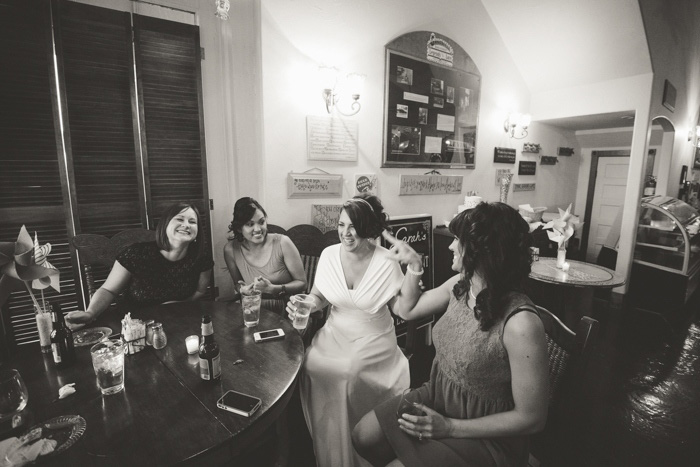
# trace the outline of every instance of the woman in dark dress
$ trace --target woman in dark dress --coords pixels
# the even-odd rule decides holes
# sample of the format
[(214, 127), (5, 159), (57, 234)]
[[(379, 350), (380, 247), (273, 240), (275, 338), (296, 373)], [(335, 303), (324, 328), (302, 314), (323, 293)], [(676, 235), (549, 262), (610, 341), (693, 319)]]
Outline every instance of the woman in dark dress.
[[(438, 288), (422, 293), (417, 275), (406, 275), (395, 312), (403, 319), (411, 320), (446, 311), (432, 330), (436, 350), (430, 380), (418, 389), (424, 403), (416, 405), (423, 415), (404, 414), (397, 418), (398, 398), (389, 399), (364, 416), (353, 431), (354, 448), (375, 466), (527, 466), (529, 435), (542, 429), (546, 421), (548, 398), (548, 360), (544, 328), (531, 301), (519, 289), (530, 270), (530, 260), (528, 225), (514, 209), (502, 203), (482, 203), (456, 216), (448, 226), (456, 238), (450, 246), (454, 254), (452, 269), (460, 273)], [(393, 246), (391, 252), (396, 260), (414, 270), (420, 270), (421, 257), (409, 246), (385, 233), (385, 237)]]
[(71, 328), (76, 329), (96, 319), (123, 292), (121, 299), (131, 305), (142, 306), (178, 301), (196, 300), (204, 296), (210, 281), (213, 263), (204, 245), (203, 234), (199, 227), (200, 214), (195, 205), (183, 202), (172, 205), (163, 214), (156, 228), (156, 240), (152, 242), (137, 243), (126, 248), (119, 253), (108, 277), (102, 286), (93, 295), (87, 310), (66, 313), (66, 322)]

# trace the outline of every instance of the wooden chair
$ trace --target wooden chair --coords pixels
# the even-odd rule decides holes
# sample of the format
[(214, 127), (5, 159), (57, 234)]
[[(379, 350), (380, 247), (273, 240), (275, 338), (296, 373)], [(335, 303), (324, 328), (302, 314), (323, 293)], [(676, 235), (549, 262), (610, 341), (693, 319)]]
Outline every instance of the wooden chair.
[(71, 240), (71, 244), (78, 253), (80, 263), (82, 267), (82, 274), (90, 296), (85, 298), (87, 307), (89, 299), (103, 283), (110, 271), (119, 252), (126, 247), (139, 242), (154, 241), (156, 232), (139, 228), (134, 229), (128, 229), (118, 233), (111, 238), (102, 235), (90, 234), (77, 234)]
[[(532, 449), (537, 459), (547, 462), (549, 460), (546, 447), (551, 436), (548, 430), (553, 413), (555, 409), (565, 406), (567, 390), (582, 377), (588, 361), (592, 352), (599, 328), (599, 322), (587, 316), (582, 316), (575, 333), (570, 329), (556, 316), (545, 308), (537, 306), (540, 316), (545, 328), (549, 361), (549, 407), (550, 411), (547, 426), (543, 432), (538, 434), (533, 437)], [(539, 461), (533, 462), (531, 453), (531, 465), (540, 465)]]

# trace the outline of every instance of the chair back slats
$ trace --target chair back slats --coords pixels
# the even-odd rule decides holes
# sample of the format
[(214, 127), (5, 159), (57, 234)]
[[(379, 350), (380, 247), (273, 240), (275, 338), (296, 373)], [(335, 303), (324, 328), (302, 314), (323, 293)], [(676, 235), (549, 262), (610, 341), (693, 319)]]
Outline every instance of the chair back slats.
[(319, 259), (319, 257), (315, 256), (305, 255), (301, 255), (301, 257), (306, 275), (307, 285), (306, 293), (310, 293), (313, 287), (314, 282)]

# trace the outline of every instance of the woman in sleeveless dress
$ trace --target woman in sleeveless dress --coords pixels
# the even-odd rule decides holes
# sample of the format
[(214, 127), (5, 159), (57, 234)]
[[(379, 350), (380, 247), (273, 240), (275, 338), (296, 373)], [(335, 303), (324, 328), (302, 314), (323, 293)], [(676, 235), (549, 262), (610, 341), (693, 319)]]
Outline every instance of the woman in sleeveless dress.
[[(386, 227), (386, 215), (377, 196), (361, 195), (345, 202), (339, 219), (338, 232), (341, 243), (327, 248), (321, 254), (311, 294), (316, 303), (314, 309), (318, 310), (331, 303), (330, 313), (325, 325), (317, 332), (307, 350), (300, 380), (300, 388), (303, 412), (312, 437), (317, 465), (323, 467), (369, 466), (353, 449), (351, 438), (352, 429), (361, 417), (382, 401), (398, 394), (410, 384), (408, 361), (398, 347), (392, 318), (387, 305), (395, 299), (401, 288), (403, 277), (399, 264), (388, 258), (389, 252), (374, 241)], [(294, 315), (294, 296), (287, 306), (290, 316)]]
[(307, 285), (301, 257), (295, 245), (286, 235), (267, 233), (267, 214), (261, 205), (253, 198), (243, 197), (236, 202), (229, 230), (234, 236), (224, 247), (224, 257), (236, 291), (241, 292), (254, 287), (262, 292), (262, 307), (283, 315), (287, 296), (305, 291)]
[[(483, 203), (454, 217), (449, 227), (456, 240), (449, 247), (454, 252), (452, 269), (461, 273), (435, 289), (421, 293), (417, 276), (407, 275), (395, 310), (402, 318), (410, 320), (446, 311), (432, 330), (436, 353), (429, 381), (417, 389), (424, 403), (415, 405), (422, 414), (397, 416), (398, 398), (387, 400), (363, 417), (353, 431), (355, 449), (375, 466), (525, 466), (528, 458), (528, 436), (542, 429), (546, 421), (548, 398), (548, 360), (544, 328), (531, 301), (518, 290), (530, 271), (530, 260), (528, 225), (513, 208), (501, 203)], [(390, 252), (394, 259), (414, 270), (420, 267), (420, 257), (408, 245), (385, 234), (392, 247)]]

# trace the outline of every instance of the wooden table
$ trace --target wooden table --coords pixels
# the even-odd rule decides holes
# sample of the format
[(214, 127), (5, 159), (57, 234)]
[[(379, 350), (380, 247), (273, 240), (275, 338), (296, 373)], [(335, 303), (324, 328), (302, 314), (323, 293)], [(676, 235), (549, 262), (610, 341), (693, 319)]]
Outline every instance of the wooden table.
[[(31, 423), (36, 423), (61, 415), (79, 414), (86, 420), (87, 428), (80, 441), (56, 459), (70, 465), (169, 465), (180, 462), (208, 465), (233, 459), (259, 438), (277, 419), (291, 397), (304, 354), (302, 340), (290, 321), (262, 309), (260, 324), (252, 329), (243, 325), (242, 312), (239, 304), (216, 302), (189, 302), (164, 305), (132, 312), (132, 317), (161, 321), (168, 338), (168, 345), (159, 351), (152, 348), (125, 357), (125, 389), (116, 395), (102, 396), (97, 386), (89, 352), (90, 346), (76, 348), (77, 363), (66, 369), (56, 369), (49, 355), (40, 353), (38, 345), (27, 346), (10, 360), (10, 365), (19, 370), (28, 388)], [(197, 355), (187, 355), (185, 344), (186, 336), (199, 333), (202, 314), (212, 315), (215, 337), (221, 349), (222, 377), (219, 383), (209, 383), (200, 380)], [(261, 398), (262, 406), (250, 419), (216, 408), (216, 402), (230, 388)], [(284, 339), (254, 344), (253, 332), (281, 327), (286, 334)], [(60, 387), (74, 381), (77, 392), (64, 400), (55, 401)], [(112, 330), (118, 333), (121, 329), (114, 319), (118, 313), (110, 310)], [(245, 362), (233, 365), (237, 358)], [(109, 323), (107, 319), (97, 325)]]
[(596, 289), (609, 289), (625, 284), (625, 278), (611, 269), (589, 263), (567, 259), (570, 269), (566, 272), (556, 267), (556, 258), (540, 257), (538, 261), (533, 262), (529, 276), (530, 280), (527, 292), (536, 304), (546, 307), (561, 318), (567, 326), (574, 330), (582, 315), (591, 316), (593, 296)]

